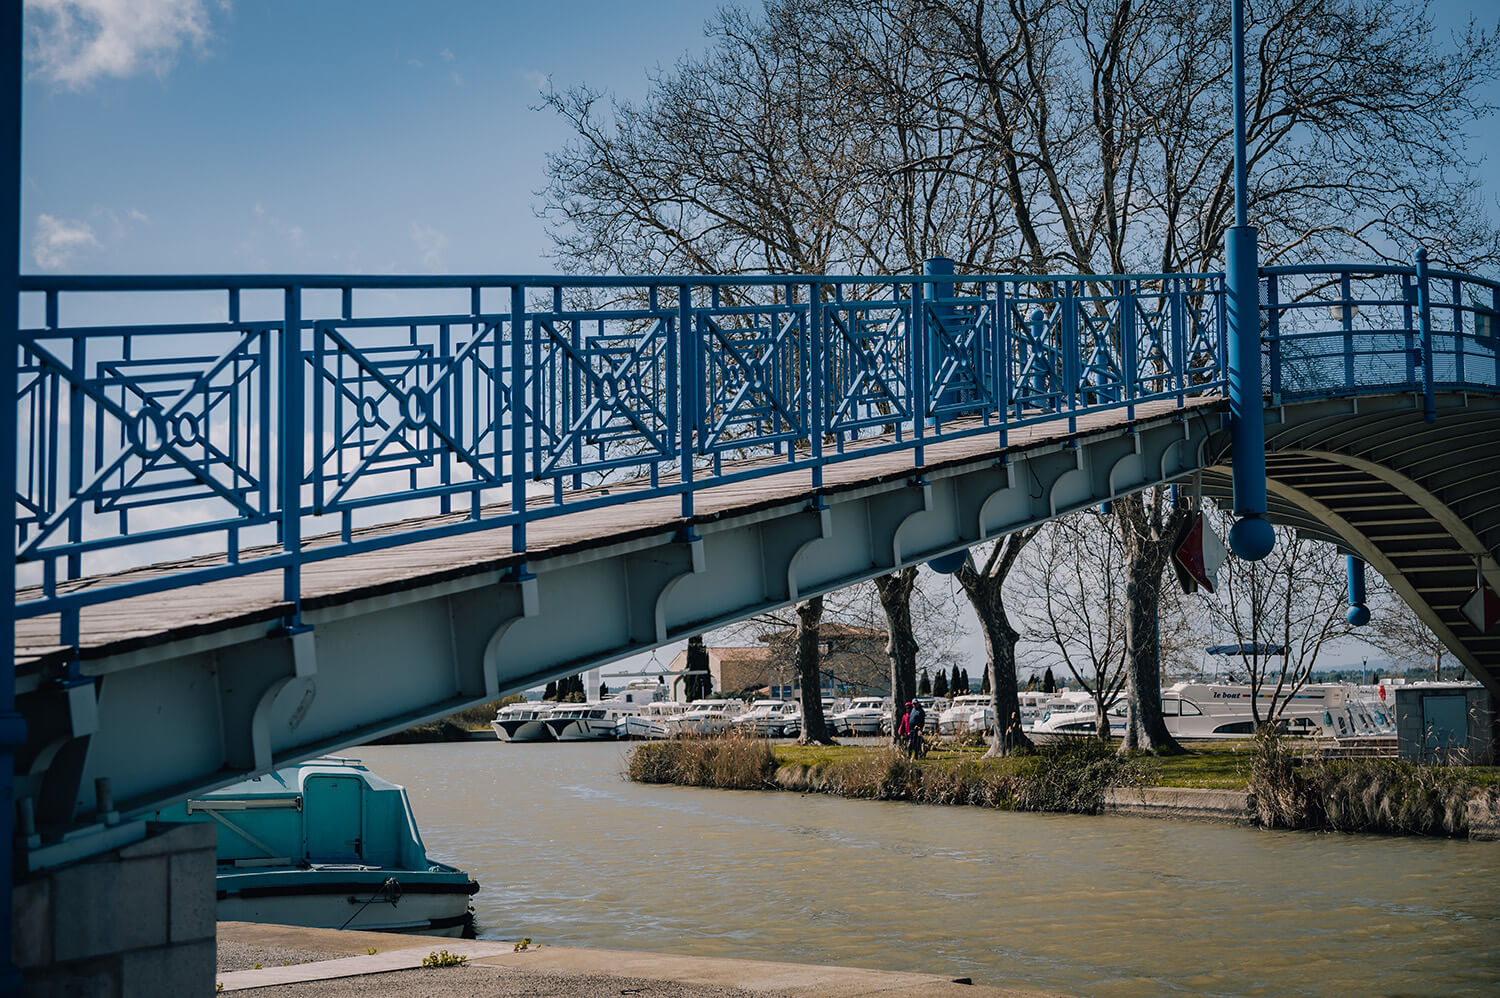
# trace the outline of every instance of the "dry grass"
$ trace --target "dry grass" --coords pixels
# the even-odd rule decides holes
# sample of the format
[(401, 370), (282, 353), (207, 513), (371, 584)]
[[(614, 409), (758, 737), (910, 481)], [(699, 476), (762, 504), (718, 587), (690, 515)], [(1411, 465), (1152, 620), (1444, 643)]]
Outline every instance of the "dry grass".
[(984, 806), (1012, 810), (1096, 812), (1106, 787), (1144, 785), (1150, 772), (1148, 763), (1120, 758), (1108, 747), (1092, 741), (1046, 747), (1033, 754), (1002, 759), (987, 759), (975, 751), (939, 751), (920, 762), (891, 747), (779, 747), (774, 751), (762, 740), (723, 738), (649, 743), (636, 748), (627, 765), (626, 777), (641, 782), (740, 789), (779, 788), (862, 799), (895, 800), (935, 804)]
[(734, 789), (766, 789), (774, 786), (775, 759), (767, 740), (741, 737), (717, 737), (706, 739), (677, 739), (641, 744), (633, 750), (626, 765), (625, 776), (634, 782)]
[(1467, 812), (1470, 802), (1482, 793), (1500, 801), (1500, 794), (1488, 779), (1482, 779), (1466, 768), (1423, 766), (1392, 759), (1319, 760), (1298, 758), (1295, 746), (1278, 735), (1256, 736), (1250, 783), (1259, 823), (1267, 827), (1322, 829), (1337, 831), (1463, 837), (1468, 833)]

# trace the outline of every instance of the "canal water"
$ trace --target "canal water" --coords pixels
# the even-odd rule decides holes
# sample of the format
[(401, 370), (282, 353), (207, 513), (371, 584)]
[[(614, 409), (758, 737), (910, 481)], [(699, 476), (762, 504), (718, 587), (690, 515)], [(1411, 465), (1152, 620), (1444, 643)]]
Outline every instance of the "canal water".
[(478, 742), (351, 749), (376, 773), (406, 786), (429, 852), (462, 866), (483, 885), (473, 901), (481, 936), (555, 944), (907, 970), (1086, 995), (1492, 995), (1500, 993), (1500, 843), (1287, 833), (1135, 818), (1044, 815), (836, 799), (825, 796), (639, 786), (621, 779), (627, 746), (605, 743), (516, 745)]

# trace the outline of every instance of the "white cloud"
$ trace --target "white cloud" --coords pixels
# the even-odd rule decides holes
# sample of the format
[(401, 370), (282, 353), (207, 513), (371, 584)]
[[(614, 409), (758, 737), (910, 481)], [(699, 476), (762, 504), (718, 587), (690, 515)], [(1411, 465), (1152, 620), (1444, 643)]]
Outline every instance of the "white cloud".
[(440, 271), (444, 269), (442, 254), (449, 244), (449, 238), (437, 229), (412, 221), (411, 234), (421, 256), (423, 265), (430, 271)]
[(449, 63), (454, 62), (456, 57), (450, 49), (445, 48), (439, 53), (442, 60)]
[(545, 91), (550, 89), (550, 80), (548, 76), (541, 72), (533, 70), (523, 70), (521, 73), (523, 80), (532, 88), (539, 91)]
[(148, 215), (139, 209), (131, 208), (128, 213), (130, 218), (135, 221), (144, 224), (149, 223), (150, 220)]
[(67, 265), (76, 251), (101, 246), (92, 229), (87, 223), (56, 218), (47, 214), (39, 214), (33, 241), (33, 257), (38, 266), (45, 270), (59, 269)]
[(210, 36), (209, 15), (203, 0), (24, 0), (28, 23), (27, 53), (34, 66), (32, 74), (73, 89), (82, 89), (102, 77), (126, 78), (144, 69), (164, 75), (185, 43), (201, 48)]

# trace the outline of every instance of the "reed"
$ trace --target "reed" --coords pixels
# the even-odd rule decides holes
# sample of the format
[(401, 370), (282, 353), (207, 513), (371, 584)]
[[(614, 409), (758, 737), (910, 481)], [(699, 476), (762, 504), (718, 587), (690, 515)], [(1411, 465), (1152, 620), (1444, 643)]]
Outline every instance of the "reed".
[(735, 736), (701, 739), (675, 739), (641, 744), (632, 751), (626, 763), (625, 776), (634, 782), (732, 789), (764, 789), (774, 786), (775, 759), (767, 740)]
[(1495, 787), (1487, 787), (1462, 768), (1423, 766), (1393, 759), (1361, 759), (1327, 760), (1300, 757), (1294, 745), (1274, 732), (1257, 736), (1251, 762), (1250, 788), (1260, 824), (1267, 827), (1415, 835), (1460, 837), (1468, 835), (1468, 812), (1471, 802), (1482, 795), (1490, 798), (1492, 808), (1500, 799)]
[(648, 743), (638, 747), (627, 762), (626, 777), (639, 782), (740, 789), (777, 788), (855, 798), (1035, 811), (1098, 812), (1107, 787), (1146, 785), (1150, 775), (1149, 762), (1119, 758), (1109, 747), (1086, 740), (1044, 747), (1035, 753), (1003, 759), (985, 759), (974, 753), (939, 753), (920, 761), (890, 747), (847, 752), (813, 763), (791, 762), (778, 767), (774, 752), (763, 740), (721, 739)]

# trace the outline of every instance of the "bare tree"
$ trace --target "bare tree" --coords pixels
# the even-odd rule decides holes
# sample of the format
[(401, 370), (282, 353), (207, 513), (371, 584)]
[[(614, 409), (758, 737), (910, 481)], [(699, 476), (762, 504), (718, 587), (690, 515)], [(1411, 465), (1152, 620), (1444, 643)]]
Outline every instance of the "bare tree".
[[(888, 654), (891, 671), (891, 689), (895, 715), (899, 717), (902, 707), (916, 695), (917, 643), (911, 612), (912, 593), (916, 585), (918, 569), (913, 566), (873, 579), (876, 592), (888, 622)], [(891, 736), (892, 744), (899, 744), (896, 726), (893, 722)]]
[[(1201, 272), (1220, 266), (1232, 205), (1228, 6), (1223, 0), (769, 0), (758, 14), (727, 9), (708, 23), (708, 51), (657, 75), (640, 104), (619, 103), (584, 88), (546, 94), (543, 101), (571, 124), (576, 139), (549, 158), (544, 212), (563, 267), (624, 272), (795, 273), (843, 269), (855, 274), (912, 273), (928, 256), (947, 251), (971, 272)], [(1470, 26), (1448, 46), (1436, 39), (1424, 0), (1261, 0), (1249, 10), (1251, 220), (1260, 230), (1263, 263), (1286, 264), (1352, 254), (1399, 260), (1418, 242), (1452, 266), (1473, 270), (1500, 261), (1500, 234), (1486, 213), (1466, 132), (1493, 112), (1477, 95), (1500, 73), (1500, 62), (1471, 55), (1493, 50), (1496, 33)], [(1131, 593), (1147, 603), (1157, 594), (1177, 514), (1157, 492), (1116, 502)], [(1170, 747), (1151, 708), (1160, 668), (1154, 639), (1160, 612), (1144, 605), (1131, 619), (1132, 745)]]
[(822, 707), (822, 686), (820, 664), (820, 628), (824, 607), (823, 596), (816, 596), (797, 605), (796, 647), (802, 717), (802, 732), (798, 741), (803, 744), (835, 744), (828, 731)]
[(1354, 634), (1386, 654), (1398, 668), (1431, 668), (1435, 680), (1441, 680), (1446, 645), (1411, 608), (1378, 575), (1371, 579), (1368, 593), (1372, 616), (1368, 625), (1356, 630)]
[[(1214, 594), (1200, 594), (1210, 623), (1218, 633), (1244, 648), (1240, 658), (1250, 690), (1252, 717), (1257, 726), (1274, 722), (1310, 677), (1325, 644), (1352, 631), (1345, 618), (1346, 597), (1344, 559), (1332, 545), (1303, 537), (1279, 527), (1276, 546), (1271, 555), (1261, 562), (1227, 561)], [(1215, 511), (1221, 529), (1226, 529), (1230, 517), (1221, 511)]]
[(1157, 487), (1117, 500), (1112, 504), (1116, 529), (1125, 561), (1125, 592), (1128, 609), (1125, 640), (1128, 664), (1126, 690), (1128, 708), (1126, 729), (1121, 744), (1121, 752), (1148, 751), (1160, 754), (1178, 754), (1184, 751), (1168, 731), (1161, 710), (1161, 643), (1163, 576), (1172, 554), (1174, 542), (1192, 514), (1182, 502), (1171, 503), (1167, 487)]
[(987, 653), (986, 676), (996, 720), (989, 756), (1003, 756), (1021, 748), (1031, 748), (1031, 742), (1022, 729), (1016, 663), (1016, 645), (1020, 635), (1009, 621), (1004, 600), (1004, 585), (1022, 550), (1039, 528), (1028, 528), (1011, 534), (992, 545), (983, 558), (983, 568), (978, 567), (972, 558), (966, 559), (956, 576), (980, 621)]
[(1066, 515), (1045, 525), (1029, 543), (1015, 575), (1022, 609), (1018, 615), (1027, 626), (1027, 637), (1037, 642), (1044, 662), (1066, 666), (1076, 683), (1093, 697), (1096, 713), (1096, 735), (1103, 740), (1111, 737), (1107, 712), (1125, 685), (1128, 619), (1125, 561), (1120, 534), (1101, 523), (1099, 513), (1089, 512)]

